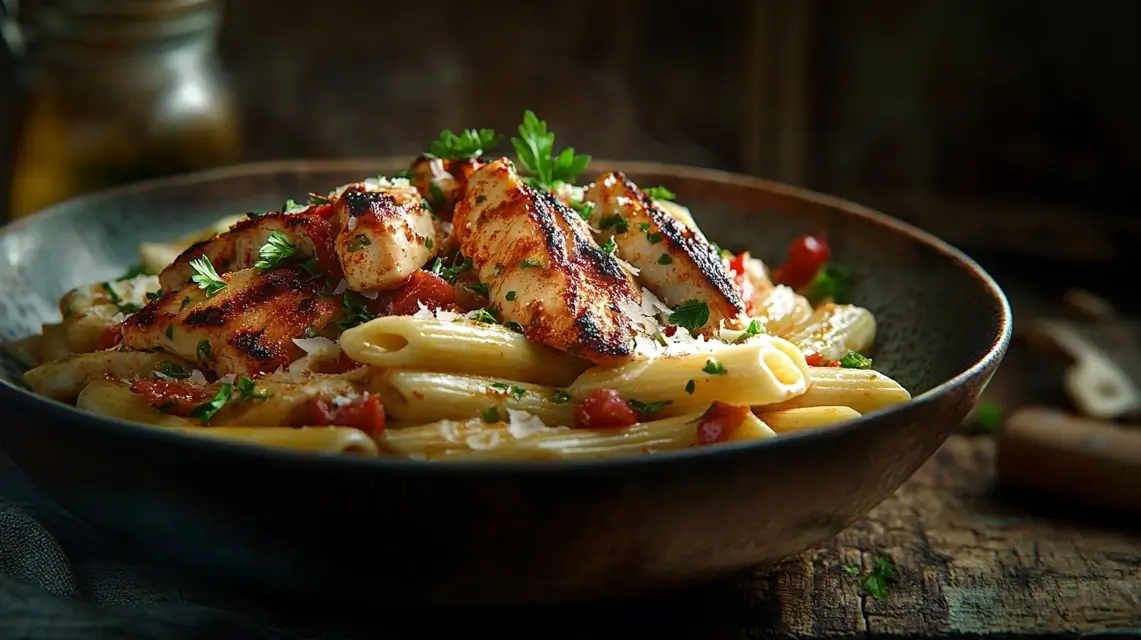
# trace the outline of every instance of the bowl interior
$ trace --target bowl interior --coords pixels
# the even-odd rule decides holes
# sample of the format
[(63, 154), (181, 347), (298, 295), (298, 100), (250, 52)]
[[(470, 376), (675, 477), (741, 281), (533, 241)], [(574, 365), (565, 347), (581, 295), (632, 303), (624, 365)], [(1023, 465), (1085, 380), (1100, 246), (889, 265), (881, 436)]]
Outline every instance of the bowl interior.
[[(917, 395), (969, 369), (1000, 341), (1005, 327), (1005, 302), (992, 281), (954, 249), (901, 223), (848, 203), (751, 178), (710, 171), (652, 164), (596, 162), (591, 172), (622, 167), (639, 186), (663, 185), (676, 192), (679, 202), (689, 206), (709, 239), (732, 251), (748, 250), (773, 266), (781, 261), (789, 241), (801, 234), (827, 230), (835, 260), (849, 268), (856, 278), (853, 301), (872, 310), (879, 321), (875, 365)], [(117, 277), (138, 260), (137, 247), (142, 241), (162, 241), (193, 232), (227, 214), (276, 208), (287, 198), (303, 199), (307, 193), (408, 166), (403, 159), (261, 164), (225, 169), (134, 185), (66, 202), (0, 231), (0, 340), (7, 341), (39, 332), (41, 324), (60, 321), (57, 299), (71, 286)], [(8, 354), (0, 362), (0, 378), (17, 385), (25, 365)]]

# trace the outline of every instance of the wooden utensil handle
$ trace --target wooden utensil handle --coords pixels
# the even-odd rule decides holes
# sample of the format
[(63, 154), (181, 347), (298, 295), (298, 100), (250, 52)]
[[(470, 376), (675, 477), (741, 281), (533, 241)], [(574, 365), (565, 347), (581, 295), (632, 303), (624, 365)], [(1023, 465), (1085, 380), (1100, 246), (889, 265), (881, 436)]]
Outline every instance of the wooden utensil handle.
[(1053, 492), (1088, 504), (1141, 512), (1141, 430), (1074, 416), (1045, 407), (1028, 407), (1018, 411), (1009, 418), (1000, 434), (997, 466), (1000, 479), (1024, 486)]

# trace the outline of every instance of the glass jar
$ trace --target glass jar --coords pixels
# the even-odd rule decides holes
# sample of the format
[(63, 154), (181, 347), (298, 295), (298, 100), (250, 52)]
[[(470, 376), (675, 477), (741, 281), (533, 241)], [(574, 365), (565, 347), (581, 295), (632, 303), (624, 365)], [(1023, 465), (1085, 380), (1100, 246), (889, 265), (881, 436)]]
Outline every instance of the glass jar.
[(32, 21), (31, 74), (17, 134), (10, 188), (11, 218), (19, 218), (56, 202), (92, 190), (154, 176), (166, 175), (237, 162), (241, 153), (234, 99), (223, 77), (216, 49), (221, 0), (44, 0)]

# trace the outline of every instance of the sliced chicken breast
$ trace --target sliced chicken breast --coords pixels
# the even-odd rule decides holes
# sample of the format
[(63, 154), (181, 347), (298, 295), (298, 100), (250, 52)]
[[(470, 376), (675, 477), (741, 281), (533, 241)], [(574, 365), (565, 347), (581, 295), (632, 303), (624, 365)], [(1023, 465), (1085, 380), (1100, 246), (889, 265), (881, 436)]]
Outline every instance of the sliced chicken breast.
[(618, 261), (595, 243), (584, 221), (552, 194), (530, 188), (523, 183), (510, 160), (501, 157), (472, 173), (466, 193), (455, 209), (454, 231), (463, 254), (473, 260), (480, 281), (488, 285), (490, 302), (500, 311), (503, 322), (519, 322), (528, 338), (583, 357), (597, 363), (611, 363), (631, 356), (635, 332), (634, 313), (641, 306), (641, 289)]
[(438, 231), (432, 213), (417, 190), (405, 181), (398, 181), (399, 185), (384, 185), (373, 187), (364, 183), (348, 186), (341, 190), (335, 201), (337, 226), (336, 250), (349, 290), (362, 292), (378, 292), (399, 287), (410, 275), (437, 255), (446, 235), (442, 229)]
[(700, 232), (687, 226), (665, 211), (620, 172), (613, 172), (602, 176), (585, 190), (586, 201), (594, 205), (590, 218), (591, 227), (597, 230), (595, 237), (601, 242), (614, 238), (618, 256), (639, 270), (638, 281), (669, 306), (676, 307), (692, 300), (706, 302), (710, 310), (710, 320), (700, 331), (707, 334), (718, 328), (722, 320), (730, 329), (738, 324), (738, 317), (745, 312), (745, 306), (733, 278), (713, 247)]
[(293, 339), (306, 337), (307, 329), (319, 332), (328, 324), (341, 316), (341, 297), (327, 297), (324, 279), (312, 277), (300, 266), (268, 270), (246, 269), (222, 275), (227, 285), (211, 297), (194, 283), (168, 292), (125, 320), (122, 327), (123, 345), (134, 350), (160, 350), (180, 356), (218, 374), (254, 375), (275, 370), (302, 356), (304, 352), (294, 344)]
[(471, 175), (485, 163), (479, 159), (468, 159), (448, 160), (420, 155), (410, 167), (411, 182), (427, 201), (437, 215), (444, 219), (451, 219), (453, 210), (457, 202), (462, 198)]

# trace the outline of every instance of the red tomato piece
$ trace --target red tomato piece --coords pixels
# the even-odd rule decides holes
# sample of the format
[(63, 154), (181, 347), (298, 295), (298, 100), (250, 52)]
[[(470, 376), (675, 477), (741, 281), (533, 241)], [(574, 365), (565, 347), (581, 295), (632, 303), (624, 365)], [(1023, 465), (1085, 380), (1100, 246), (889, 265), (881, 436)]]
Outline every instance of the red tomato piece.
[(104, 330), (99, 339), (96, 347), (101, 350), (109, 349), (119, 344), (122, 338), (121, 325), (113, 325)]
[(831, 259), (831, 250), (825, 234), (822, 232), (814, 235), (805, 235), (793, 241), (788, 250), (788, 256), (784, 264), (773, 273), (773, 279), (776, 284), (782, 284), (795, 288), (799, 288), (809, 284), (819, 271)]
[(191, 410), (213, 398), (214, 394), (209, 389), (181, 380), (164, 380), (143, 379), (133, 382), (130, 389), (133, 393), (143, 396), (149, 405), (157, 408), (162, 407), (165, 412), (182, 416), (189, 415)]
[(387, 315), (413, 315), (418, 311), (420, 303), (432, 310), (448, 309), (455, 304), (456, 294), (454, 287), (435, 274), (422, 270), (418, 270), (412, 273), (404, 285), (389, 294), (387, 302)]
[(727, 441), (733, 430), (739, 427), (742, 422), (751, 411), (748, 407), (735, 406), (715, 401), (702, 417), (697, 426), (697, 445), (703, 446)]
[(601, 429), (626, 427), (638, 423), (638, 414), (616, 391), (609, 389), (601, 389), (593, 392), (584, 397), (576, 408), (574, 416), (575, 428), (592, 429)]
[(806, 354), (805, 358), (808, 365), (818, 367), (827, 366), (828, 362), (821, 354), (815, 353)]
[(310, 424), (317, 426), (337, 426), (354, 427), (372, 436), (377, 436), (385, 430), (385, 415), (383, 407), (378, 397), (369, 393), (344, 404), (340, 404), (319, 398), (314, 398), (309, 401), (310, 419)]
[(755, 307), (753, 303), (753, 299), (755, 292), (755, 288), (753, 283), (746, 270), (745, 265), (750, 256), (748, 252), (742, 252), (729, 260), (728, 267), (737, 285), (740, 294), (745, 306), (746, 314), (752, 317), (755, 313)]

